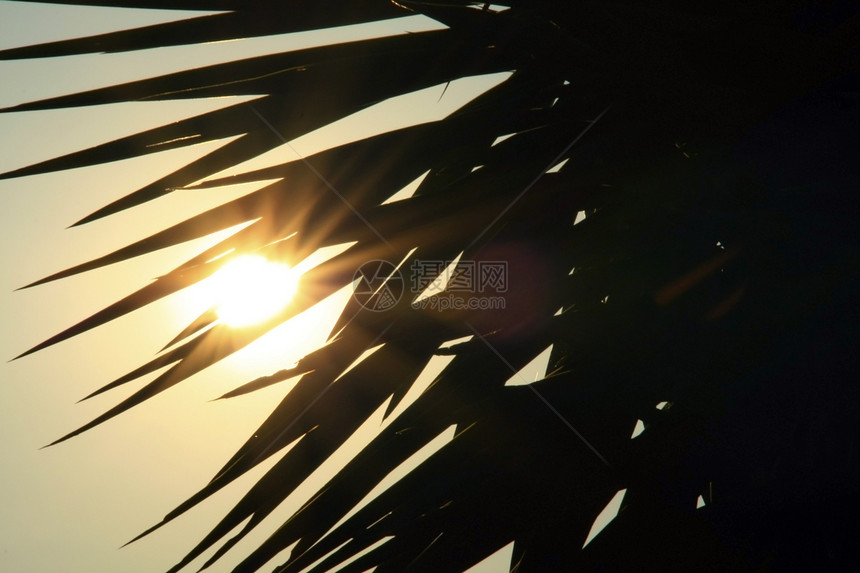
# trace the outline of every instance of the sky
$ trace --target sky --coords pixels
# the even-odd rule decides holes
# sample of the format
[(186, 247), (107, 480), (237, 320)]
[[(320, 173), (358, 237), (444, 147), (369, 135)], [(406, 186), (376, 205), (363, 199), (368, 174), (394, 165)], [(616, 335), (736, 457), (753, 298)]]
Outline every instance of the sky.
[[(230, 358), (98, 428), (56, 446), (39, 449), (101, 413), (140, 387), (120, 388), (79, 404), (77, 400), (146, 361), (209, 304), (192, 287), (104, 326), (19, 360), (5, 362), (130, 292), (232, 233), (232, 229), (89, 273), (25, 290), (15, 290), (47, 275), (105, 253), (262, 186), (258, 184), (174, 193), (129, 211), (78, 228), (66, 228), (94, 210), (224, 144), (224, 140), (88, 168), (0, 181), (0, 321), (0, 369), (0, 570), (23, 573), (59, 570), (74, 573), (163, 571), (180, 559), (278, 457), (270, 460), (172, 524), (127, 547), (119, 548), (205, 484), (290, 389), (282, 383), (235, 400), (209, 401), (243, 382), (282, 368), (326, 340), (330, 320), (351, 294), (345, 290)], [(418, 17), (382, 25), (124, 54), (0, 62), (0, 107), (207, 64), (343, 40), (433, 29), (437, 23)], [(146, 102), (40, 112), (0, 114), (0, 173), (243, 100), (227, 98), (186, 102)], [(430, 89), (372, 109), (294, 141), (260, 160), (279, 163), (335, 144), (445, 116), (507, 76), (498, 74)], [(136, 10), (35, 5), (0, 1), (0, 49), (179, 19), (192, 14)], [(313, 483), (288, 501), (211, 571), (228, 571), (311, 494)], [(379, 412), (312, 481), (318, 485), (381, 426)], [(474, 569), (474, 573), (508, 570), (510, 546)], [(442, 358), (429, 365), (425, 381), (445, 366)], [(452, 437), (453, 427), (432, 445), (438, 448)], [(288, 345), (295, 356), (273, 351)]]

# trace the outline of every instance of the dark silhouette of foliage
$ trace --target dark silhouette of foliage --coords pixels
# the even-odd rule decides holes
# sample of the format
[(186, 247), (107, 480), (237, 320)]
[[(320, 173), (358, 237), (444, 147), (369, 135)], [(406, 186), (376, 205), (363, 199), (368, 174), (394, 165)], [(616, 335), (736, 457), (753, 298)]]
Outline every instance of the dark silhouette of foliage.
[[(851, 2), (608, 3), (510, 0), (501, 7), (466, 1), (211, 1), (134, 2), (139, 7), (227, 10), (222, 15), (0, 52), (4, 59), (121, 51), (299, 31), (422, 13), (448, 26), (443, 30), (274, 54), (23, 104), (5, 112), (135, 101), (255, 94), (267, 96), (3, 174), (7, 178), (90, 165), (234, 135), (237, 140), (87, 216), (81, 225), (167, 194), (384, 99), (467, 76), (508, 71), (512, 77), (446, 118), (332, 148), (296, 162), (216, 181), (210, 185), (278, 178), (277, 182), (112, 253), (36, 282), (44, 283), (127, 259), (254, 219), (255, 224), (28, 352), (63, 341), (201, 280), (221, 267), (230, 248), (296, 263), (320, 247), (356, 240), (355, 246), (304, 275), (305, 290), (282, 314), (257, 327), (233, 331), (206, 313), (149, 363), (103, 387), (101, 393), (171, 364), (170, 368), (114, 408), (57, 442), (101, 424), (218, 361), (352, 281), (355, 270), (366, 261), (461, 260), (508, 262), (509, 284), (503, 310), (415, 311), (406, 296), (386, 312), (372, 312), (350, 302), (327, 344), (288, 369), (242, 386), (228, 397), (302, 375), (296, 386), (209, 483), (152, 529), (163, 526), (272, 455), (282, 457), (173, 571), (216, 546), (215, 560), (266, 516), (388, 398), (390, 412), (432, 355), (453, 354), (453, 361), (412, 405), (237, 568), (251, 572), (297, 541), (281, 572), (298, 571), (341, 546), (313, 570), (325, 570), (389, 535), (394, 538), (351, 563), (344, 571), (462, 571), (513, 540), (515, 571), (842, 571), (859, 558), (850, 527), (860, 496), (857, 430), (858, 282), (857, 173), (859, 15)], [(328, 531), (388, 473), (453, 423), (458, 428), (454, 441), (333, 530)], [(548, 377), (528, 385), (504, 386), (505, 380), (552, 344)], [(598, 537), (582, 548), (595, 516), (620, 489), (627, 489), (620, 513)], [(381, 203), (428, 170), (412, 199)], [(338, 380), (338, 375), (368, 348), (385, 345)], [(444, 350), (441, 343), (470, 335), (474, 338)], [(638, 419), (646, 431), (630, 439)]]

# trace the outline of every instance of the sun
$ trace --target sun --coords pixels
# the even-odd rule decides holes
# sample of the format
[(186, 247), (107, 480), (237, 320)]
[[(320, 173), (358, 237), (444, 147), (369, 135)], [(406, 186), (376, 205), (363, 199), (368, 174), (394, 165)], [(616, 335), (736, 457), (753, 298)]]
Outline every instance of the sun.
[(242, 255), (231, 260), (211, 277), (211, 290), (217, 315), (220, 322), (233, 327), (249, 326), (261, 322), (274, 315), (288, 304), (296, 292), (298, 284), (298, 274), (287, 265), (269, 260), (264, 257), (256, 255)]

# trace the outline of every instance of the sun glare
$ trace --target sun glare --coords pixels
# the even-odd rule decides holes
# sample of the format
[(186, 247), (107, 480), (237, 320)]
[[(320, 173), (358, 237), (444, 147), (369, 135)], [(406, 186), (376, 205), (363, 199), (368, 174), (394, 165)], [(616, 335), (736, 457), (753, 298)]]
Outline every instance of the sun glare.
[(220, 321), (230, 326), (239, 327), (251, 325), (262, 321), (272, 316), (285, 307), (295, 294), (298, 281), (297, 273), (287, 265), (270, 261), (261, 256), (251, 255), (243, 255), (228, 262), (212, 277), (216, 311)]

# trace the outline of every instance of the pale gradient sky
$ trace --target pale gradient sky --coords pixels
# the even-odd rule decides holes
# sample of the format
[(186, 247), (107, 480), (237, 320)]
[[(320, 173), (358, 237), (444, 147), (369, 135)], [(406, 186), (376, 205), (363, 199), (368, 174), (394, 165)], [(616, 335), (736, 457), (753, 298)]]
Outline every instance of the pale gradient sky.
[[(227, 360), (82, 436), (44, 450), (37, 449), (81, 425), (130, 394), (140, 383), (109, 392), (79, 405), (76, 400), (147, 360), (204, 308), (192, 288), (95, 330), (0, 368), (0, 570), (21, 573), (61, 570), (71, 573), (163, 571), (180, 559), (275, 460), (277, 456), (174, 523), (123, 549), (118, 547), (154, 523), (208, 481), (290, 388), (283, 383), (231, 401), (208, 402), (240, 383), (284, 367), (326, 339), (325, 317), (343, 305), (345, 292), (305, 321), (303, 337), (293, 343), (295, 357), (276, 356), (272, 349), (290, 335), (290, 328), (281, 328)], [(9, 359), (164, 273), (225, 235), (221, 233), (80, 276), (18, 292), (13, 290), (51, 273), (102, 254), (263, 185), (180, 192), (83, 227), (66, 229), (72, 222), (224, 143), (215, 142), (94, 167), (0, 182), (0, 254), (3, 272), (0, 284), (0, 354)], [(426, 30), (436, 26), (431, 20), (412, 18), (383, 26), (152, 51), (141, 54), (92, 55), (36, 61), (0, 62), (0, 107), (165, 72), (171, 69), (383, 33)], [(0, 115), (0, 172), (242, 100), (236, 98), (190, 102), (148, 102), (66, 110)], [(407, 125), (442, 118), (506, 76), (498, 74), (449, 86), (430, 88), (406, 100), (375, 107), (332, 128), (297, 140), (291, 145), (304, 156), (328, 145)], [(88, 9), (0, 2), (0, 47), (10, 47), (166, 20), (162, 14), (142, 10)], [(295, 495), (211, 571), (227, 571), (289, 515), (312, 490)], [(507, 570), (510, 547), (475, 570), (484, 573)], [(294, 151), (282, 147), (267, 158), (276, 163), (295, 157)], [(379, 428), (378, 415), (366, 424)], [(441, 359), (430, 368), (444, 367)]]

